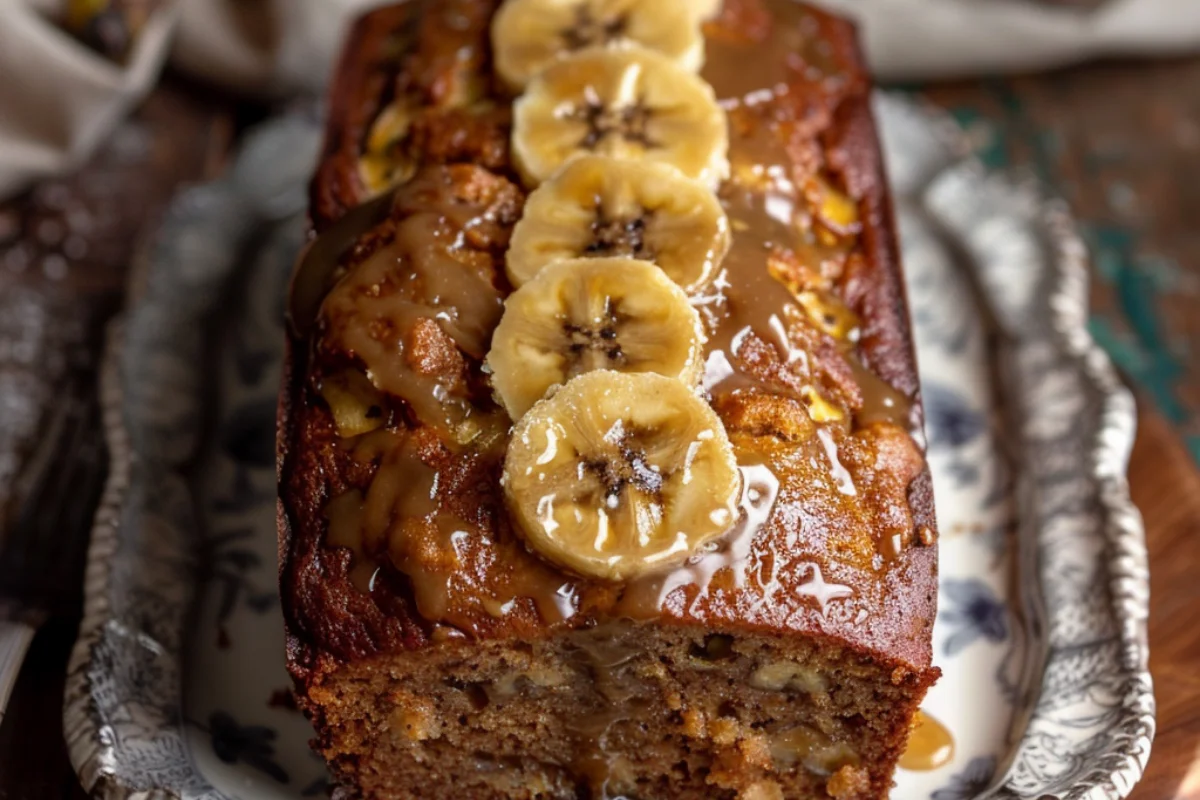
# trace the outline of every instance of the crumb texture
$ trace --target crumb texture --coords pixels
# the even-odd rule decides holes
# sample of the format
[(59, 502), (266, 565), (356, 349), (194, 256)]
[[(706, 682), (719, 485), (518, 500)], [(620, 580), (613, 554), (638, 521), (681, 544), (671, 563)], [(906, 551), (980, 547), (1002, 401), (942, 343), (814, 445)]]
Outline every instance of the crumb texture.
[(310, 687), (305, 707), (318, 721), (319, 747), (341, 782), (360, 787), (364, 800), (418, 796), (433, 798), (724, 798), (744, 800), (835, 797), (844, 800), (887, 797), (892, 765), (904, 747), (909, 719), (932, 676), (882, 666), (833, 644), (785, 640), (769, 635), (724, 635), (694, 629), (612, 624), (541, 641), (480, 644), (450, 643), (415, 654), (366, 660), (319, 676)]

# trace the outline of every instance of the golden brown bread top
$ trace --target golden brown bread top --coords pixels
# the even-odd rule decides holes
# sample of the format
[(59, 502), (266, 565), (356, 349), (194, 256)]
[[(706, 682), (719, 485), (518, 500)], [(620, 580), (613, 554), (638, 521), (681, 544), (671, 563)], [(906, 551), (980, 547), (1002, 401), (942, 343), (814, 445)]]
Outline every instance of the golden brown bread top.
[[(668, 573), (618, 585), (587, 581), (554, 569), (526, 550), (505, 512), (498, 483), (508, 420), (492, 401), (479, 363), (496, 302), (507, 290), (500, 259), (523, 197), (507, 159), (508, 101), (490, 86), (486, 29), (492, 2), (457, 0), (418, 11), (415, 3), (375, 12), (356, 27), (335, 84), (327, 152), (313, 186), (313, 222), (318, 230), (369, 194), (368, 182), (417, 175), (397, 196), (389, 220), (366, 234), (344, 264), (347, 274), (328, 297), (316, 342), (297, 346), (284, 402), (281, 489), (285, 507), (283, 583), (292, 634), (344, 659), (455, 636), (533, 636), (556, 624), (584, 625), (613, 615), (695, 622), (724, 630), (795, 631), (838, 638), (917, 669), (927, 669), (936, 575), (932, 514), (928, 472), (906, 428), (920, 426), (915, 374), (888, 204), (866, 97), (868, 88), (848, 24), (786, 0), (730, 0), (705, 30), (709, 55), (703, 75), (727, 102), (734, 178), (720, 189), (735, 235), (718, 291), (701, 301), (714, 363), (705, 386), (737, 449), (750, 493), (743, 518), (719, 551)], [(369, 431), (349, 442), (338, 436), (322, 393), (345, 369), (373, 363), (389, 376)], [(450, 290), (467, 330), (440, 323), (421, 302), (430, 280), (449, 266), (463, 271)], [(780, 203), (808, 236), (785, 238)], [(429, 403), (431, 385), (449, 387), (450, 402)]]

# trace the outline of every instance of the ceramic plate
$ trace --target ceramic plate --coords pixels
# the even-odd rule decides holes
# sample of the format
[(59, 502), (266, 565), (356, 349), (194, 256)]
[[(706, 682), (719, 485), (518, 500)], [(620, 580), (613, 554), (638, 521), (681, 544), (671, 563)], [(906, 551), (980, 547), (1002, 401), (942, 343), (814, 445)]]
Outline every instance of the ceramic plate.
[[(1135, 421), (1132, 400), (1086, 333), (1086, 268), (1066, 213), (1025, 186), (983, 172), (960, 148), (961, 134), (942, 118), (898, 97), (876, 101), (895, 193), (926, 407), (928, 448), (942, 533), (939, 613), (934, 633), (935, 661), (944, 671), (924, 710), (952, 733), (953, 747), (922, 769), (899, 770), (894, 799), (967, 800), (985, 795), (1009, 798), (1123, 798), (1142, 773), (1153, 732), (1153, 700), (1146, 665), (1146, 556), (1139, 517), (1129, 502), (1124, 473)], [(103, 796), (294, 800), (327, 794), (324, 764), (305, 745), (312, 730), (291, 705), (276, 584), (274, 422), (280, 371), (284, 286), (304, 231), (305, 189), (321, 130), (316, 118), (292, 116), (269, 123), (252, 136), (227, 178), (180, 195), (142, 266), (129, 318), (114, 328), (103, 390), (113, 471), (93, 537), (85, 617), (70, 669), (66, 717), (71, 754), (85, 786), (102, 788)]]

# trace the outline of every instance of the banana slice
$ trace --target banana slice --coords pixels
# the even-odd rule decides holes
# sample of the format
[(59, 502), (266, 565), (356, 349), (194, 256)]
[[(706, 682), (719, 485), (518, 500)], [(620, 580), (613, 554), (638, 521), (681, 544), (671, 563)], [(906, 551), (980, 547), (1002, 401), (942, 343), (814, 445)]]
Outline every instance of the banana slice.
[(528, 544), (546, 559), (585, 576), (618, 581), (683, 560), (726, 530), (736, 521), (740, 479), (732, 447), (719, 419), (706, 402), (679, 381), (648, 373), (628, 374), (601, 370), (574, 378), (551, 397), (536, 404), (515, 428), (505, 460), (503, 481), (507, 502)]
[(563, 55), (592, 46), (635, 44), (660, 53), (686, 70), (696, 73), (703, 63), (704, 41), (690, 0), (507, 0), (496, 14), (491, 30), (495, 66), (499, 75), (512, 91), (521, 92), (536, 74)]
[(666, 163), (714, 188), (729, 172), (726, 115), (718, 105), (710, 85), (658, 53), (636, 47), (619, 48), (590, 48), (553, 63), (529, 84), (527, 91), (515, 102), (512, 151), (516, 167), (529, 187), (542, 183), (571, 158), (590, 153), (640, 161)]
[(319, 390), (330, 409), (339, 435), (344, 438), (352, 438), (382, 427), (387, 421), (384, 411), (385, 405), (382, 393), (373, 385), (365, 374), (357, 370), (347, 370), (323, 377)]
[(729, 222), (717, 198), (705, 185), (688, 178), (669, 164), (644, 163), (599, 156), (581, 156), (571, 161), (528, 197), (521, 220), (514, 228), (507, 256), (507, 275), (516, 288), (533, 278), (544, 266), (557, 260), (585, 257), (625, 256), (653, 262), (688, 293), (707, 283), (730, 246)]
[(598, 258), (564, 261), (549, 266), (507, 298), (504, 314), (494, 333), (487, 363), (492, 373), (492, 385), (512, 419), (517, 420), (551, 388), (585, 372), (602, 369), (626, 372), (654, 372), (695, 386), (703, 370), (702, 351), (704, 337), (701, 319), (682, 290), (652, 263), (622, 258)]
[(710, 19), (717, 16), (720, 12), (723, 5), (723, 0), (687, 0), (687, 4), (690, 12), (695, 19), (702, 20)]
[(410, 105), (401, 101), (396, 101), (381, 112), (371, 127), (367, 137), (365, 151), (359, 161), (359, 174), (369, 193), (373, 195), (381, 193), (390, 186), (397, 185), (406, 181), (414, 174), (417, 165), (409, 155), (404, 152), (416, 113)]

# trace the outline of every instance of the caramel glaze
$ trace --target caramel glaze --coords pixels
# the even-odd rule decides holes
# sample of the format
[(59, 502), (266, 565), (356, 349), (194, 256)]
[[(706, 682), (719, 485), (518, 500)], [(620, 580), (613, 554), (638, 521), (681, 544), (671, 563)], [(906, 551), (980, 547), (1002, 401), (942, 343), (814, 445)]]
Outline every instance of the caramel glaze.
[(772, 101), (799, 82), (820, 83), (828, 93), (841, 92), (853, 73), (845, 68), (858, 60), (852, 30), (842, 21), (795, 2), (776, 0), (726, 0), (719, 15), (705, 25), (705, 63), (701, 75), (713, 88), (718, 98), (726, 108)]
[[(383, 231), (367, 233), (323, 310), (324, 320), (290, 430), (299, 447), (283, 444), (285, 493), (297, 524), (283, 578), (294, 629), (343, 659), (427, 643), (448, 629), (478, 637), (535, 635), (562, 621), (579, 626), (620, 617), (696, 622), (711, 629), (793, 630), (837, 637), (908, 666), (895, 679), (927, 681), (934, 592), (934, 548), (914, 545), (914, 529), (933, 529), (927, 469), (906, 428), (919, 424), (915, 375), (887, 201), (867, 99), (849, 24), (785, 0), (729, 0), (720, 18), (707, 24), (708, 57), (703, 76), (713, 84), (730, 115), (732, 178), (719, 192), (731, 219), (733, 245), (715, 282), (693, 298), (709, 329), (707, 390), (735, 445), (746, 481), (741, 520), (723, 540), (676, 569), (619, 586), (588, 582), (557, 571), (526, 550), (508, 522), (499, 487), (506, 422), (490, 402), (478, 361), (504, 289), (499, 253), (513, 215), (499, 209), (505, 186), (493, 185), (487, 202), (429, 210), (428, 202), (398, 210)], [(349, 361), (397, 399), (386, 429), (347, 443), (339, 440), (315, 390), (323, 370), (344, 369)], [(448, 186), (509, 183), (492, 171), (463, 165)], [(493, 153), (506, 129), (464, 138), (460, 150)], [(390, 325), (421, 324), (429, 341), (407, 349)], [(421, 372), (411, 354), (438, 349), (451, 344)], [(430, 309), (454, 308), (448, 319)], [(474, 31), (486, 49), (486, 28)], [(473, 242), (469, 230), (489, 232)]]
[[(354, 541), (356, 534), (364, 561), (386, 560), (409, 579), (416, 607), (423, 618), (471, 631), (478, 616), (504, 617), (521, 599), (532, 599), (541, 618), (549, 622), (561, 621), (574, 614), (571, 582), (520, 552), (510, 552), (515, 542), (509, 539), (497, 544), (496, 553), (483, 553), (471, 544), (483, 535), (475, 522), (458, 515), (442, 495), (451, 487), (440, 486), (446, 477), (426, 461), (437, 463), (437, 445), (422, 436), (383, 430), (360, 437), (352, 445), (352, 458), (362, 464), (374, 464), (377, 468), (364, 499), (358, 489), (339, 496), (330, 503), (340, 505), (345, 497), (360, 498), (357, 519), (350, 515), (331, 520), (330, 541)], [(478, 559), (482, 554), (511, 565), (512, 569), (492, 576), (490, 562)]]
[(575, 615), (575, 587), (571, 580), (526, 552), (510, 529), (497, 492), (508, 420), (491, 401), (479, 365), (502, 308), (503, 285), (499, 263), (522, 198), (512, 183), (476, 166), (424, 167), (396, 193), (389, 219), (365, 233), (320, 309), (314, 354), (313, 390), (319, 390), (322, 375), (336, 369), (360, 369), (393, 403), (384, 427), (353, 438), (336, 437), (329, 453), (334, 472), (349, 482), (326, 503), (327, 543), (350, 550), (349, 577), (359, 591), (375, 596), (382, 590), (375, 567), (382, 563), (400, 581), (422, 620), (480, 635), (487, 621), (518, 615), (555, 623)]
[(953, 759), (955, 748), (953, 736), (947, 728), (924, 711), (918, 711), (915, 717), (906, 748), (898, 762), (901, 768), (913, 771), (927, 771), (937, 769), (947, 764)]
[(523, 198), (514, 185), (473, 168), (425, 168), (396, 194), (388, 222), (372, 230), (356, 249), (353, 266), (326, 296), (319, 315), (319, 346), (332, 354), (344, 354), (362, 364), (376, 388), (404, 401), (419, 423), (436, 426), (454, 439), (468, 438), (481, 424), (476, 418), (485, 411), (472, 402), (471, 374), (467, 359), (481, 360), (503, 311), (503, 291), (496, 283), (494, 262), (507, 243), (507, 237)]

